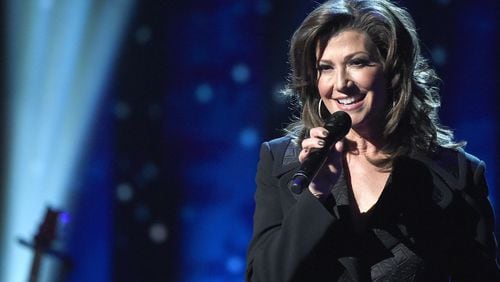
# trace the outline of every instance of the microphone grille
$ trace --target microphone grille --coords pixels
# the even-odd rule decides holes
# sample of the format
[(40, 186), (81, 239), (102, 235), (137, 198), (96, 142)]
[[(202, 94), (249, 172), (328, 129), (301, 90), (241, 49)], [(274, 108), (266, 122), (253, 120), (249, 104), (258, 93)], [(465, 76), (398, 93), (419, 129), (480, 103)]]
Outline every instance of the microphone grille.
[(346, 112), (342, 111), (336, 111), (327, 118), (324, 127), (330, 132), (334, 132), (335, 134), (336, 135), (341, 136), (345, 136), (348, 132), (351, 127), (352, 123), (352, 121), (350, 117)]

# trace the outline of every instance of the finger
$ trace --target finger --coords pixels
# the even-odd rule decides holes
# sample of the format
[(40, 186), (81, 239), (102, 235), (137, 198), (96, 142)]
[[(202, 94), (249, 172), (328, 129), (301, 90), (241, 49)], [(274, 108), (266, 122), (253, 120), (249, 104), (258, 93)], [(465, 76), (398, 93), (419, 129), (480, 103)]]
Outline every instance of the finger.
[(310, 130), (310, 132), (309, 137), (303, 140), (301, 144), (302, 149), (300, 153), (299, 154), (299, 162), (303, 162), (311, 152), (324, 147), (325, 146), (325, 142), (324, 138), (328, 135), (328, 131), (325, 129), (321, 127), (317, 127)]
[(315, 138), (307, 138), (309, 139), (304, 139), (302, 142), (302, 149), (307, 149), (309, 150), (321, 148), (325, 145), (325, 141), (323, 139)]
[(342, 153), (344, 150), (344, 144), (343, 140), (339, 140), (341, 141), (336, 142), (334, 148), (335, 146), (335, 150), (338, 152)]
[(301, 163), (307, 158), (308, 154), (308, 149), (304, 149), (300, 151), (298, 158), (300, 163)]
[(306, 159), (307, 159), (311, 152), (315, 151), (317, 149), (313, 148), (305, 148), (301, 150), (299, 154), (299, 162), (301, 162), (301, 163)]
[(325, 128), (321, 127), (311, 128), (309, 135), (310, 135), (310, 138), (324, 138), (328, 136), (329, 132)]
[(316, 138), (307, 138), (309, 139), (304, 139), (302, 142), (302, 149), (299, 154), (299, 161), (301, 162), (306, 159), (309, 154), (314, 151), (324, 147), (326, 142), (322, 139)]

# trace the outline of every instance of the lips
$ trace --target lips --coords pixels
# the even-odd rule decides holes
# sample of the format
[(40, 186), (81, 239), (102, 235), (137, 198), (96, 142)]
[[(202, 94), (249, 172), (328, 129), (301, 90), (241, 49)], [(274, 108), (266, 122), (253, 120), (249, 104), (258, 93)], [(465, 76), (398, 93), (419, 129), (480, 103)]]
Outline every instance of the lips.
[(358, 95), (350, 96), (345, 98), (339, 99), (335, 99), (339, 104), (344, 105), (351, 105), (364, 99), (366, 95), (362, 94), (356, 94)]

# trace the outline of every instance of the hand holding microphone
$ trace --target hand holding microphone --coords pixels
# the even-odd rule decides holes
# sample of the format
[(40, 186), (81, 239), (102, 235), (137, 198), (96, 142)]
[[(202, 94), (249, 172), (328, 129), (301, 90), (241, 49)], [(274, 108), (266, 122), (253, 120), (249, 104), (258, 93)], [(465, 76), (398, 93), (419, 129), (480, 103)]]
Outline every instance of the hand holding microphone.
[[(335, 183), (340, 172), (342, 145), (340, 141), (348, 132), (351, 126), (351, 120), (349, 115), (342, 111), (335, 112), (327, 119), (323, 128), (313, 128), (310, 132), (310, 138), (305, 139), (302, 143), (302, 150), (298, 158), (302, 163), (300, 168), (294, 175), (290, 184), (290, 188), (294, 193), (299, 194), (308, 186), (312, 193), (319, 198), (322, 194), (326, 194), (331, 187), (330, 183)], [(326, 167), (322, 169), (326, 161)], [(326, 135), (325, 129), (328, 131)], [(335, 145), (335, 149), (331, 148)]]

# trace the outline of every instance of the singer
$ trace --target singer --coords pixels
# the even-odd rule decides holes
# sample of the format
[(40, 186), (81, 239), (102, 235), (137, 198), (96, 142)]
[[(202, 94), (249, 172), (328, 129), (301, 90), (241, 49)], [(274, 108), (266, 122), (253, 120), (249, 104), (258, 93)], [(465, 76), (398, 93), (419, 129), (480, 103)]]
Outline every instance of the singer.
[[(248, 252), (246, 281), (313, 281), (500, 281), (500, 274), (496, 259), (497, 247), (493, 231), (494, 225), (493, 211), (488, 198), (484, 163), (463, 150), (464, 142), (456, 142), (451, 131), (440, 125), (437, 112), (440, 105), (438, 78), (422, 56), (413, 20), (406, 10), (386, 0), (335, 0), (325, 2), (309, 14), (292, 36), (290, 50), (291, 77), (284, 93), (297, 99), (300, 116), (286, 128), (286, 136), (262, 144), (256, 179), (254, 229)], [(307, 187), (295, 193), (291, 191), (291, 181), (310, 156), (325, 146), (330, 136), (339, 134), (327, 130), (324, 124), (331, 114), (342, 110), (350, 116), (352, 124), (346, 135), (327, 149), (317, 171), (312, 172)]]

